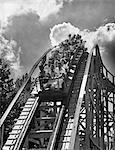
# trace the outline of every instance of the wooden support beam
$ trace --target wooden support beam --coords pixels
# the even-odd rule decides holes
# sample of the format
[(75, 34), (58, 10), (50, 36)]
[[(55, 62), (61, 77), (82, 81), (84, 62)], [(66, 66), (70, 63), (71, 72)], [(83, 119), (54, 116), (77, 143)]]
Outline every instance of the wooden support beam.
[(115, 94), (113, 92), (113, 129), (114, 133), (113, 138), (113, 150), (115, 150)]
[(38, 140), (32, 139), (34, 138), (29, 138), (28, 141), (36, 144), (40, 145), (40, 141)]
[[(113, 142), (112, 140), (113, 144), (112, 147), (113, 145), (113, 150), (115, 150), (115, 93), (114, 91), (112, 96), (113, 100), (113, 133), (114, 131), (113, 136)], [(113, 75), (113, 80), (112, 78), (113, 81), (114, 86), (115, 84), (115, 77)]]
[(0, 128), (0, 150), (2, 150), (3, 143), (4, 131), (4, 124), (2, 124), (2, 126)]
[(51, 120), (55, 120), (55, 117), (42, 117), (40, 118), (36, 118), (34, 119), (38, 121), (45, 120), (43, 121)]
[(37, 131), (30, 131), (29, 134), (29, 138), (40, 138), (38, 139), (43, 138), (49, 138), (51, 135), (53, 131), (54, 130), (39, 130)]
[(99, 108), (97, 110), (97, 114), (99, 114), (99, 116), (96, 115), (96, 136), (99, 147), (100, 145), (100, 104), (101, 96), (101, 92), (99, 88), (97, 88), (96, 91), (96, 108)]
[(106, 90), (105, 96), (106, 110), (106, 120), (107, 126), (106, 124), (106, 129), (107, 133), (106, 131), (107, 139), (107, 146), (108, 150), (109, 150), (109, 116), (108, 118), (109, 113), (107, 112), (109, 112), (108, 107), (108, 92)]
[(85, 100), (86, 114), (86, 127), (85, 140), (85, 150), (89, 150), (90, 148), (90, 140), (89, 135), (90, 137), (90, 133), (91, 127), (90, 129), (91, 125), (91, 120), (93, 120), (92, 116), (91, 115), (90, 101), (89, 93), (88, 88), (89, 90), (89, 86), (87, 84), (87, 88), (85, 96)]
[[(45, 106), (41, 106), (40, 105), (39, 110), (43, 111), (41, 110), (46, 109), (55, 108), (53, 107), (55, 106), (48, 105), (50, 106), (47, 105)], [(61, 105), (60, 103), (60, 105), (57, 105), (54, 107), (58, 107), (56, 108), (61, 107)]]
[(101, 103), (100, 107), (102, 108), (100, 108), (101, 114), (101, 132), (100, 145), (103, 150), (105, 150), (104, 139), (104, 102), (103, 93), (103, 89), (102, 91), (101, 95), (102, 93), (101, 98)]

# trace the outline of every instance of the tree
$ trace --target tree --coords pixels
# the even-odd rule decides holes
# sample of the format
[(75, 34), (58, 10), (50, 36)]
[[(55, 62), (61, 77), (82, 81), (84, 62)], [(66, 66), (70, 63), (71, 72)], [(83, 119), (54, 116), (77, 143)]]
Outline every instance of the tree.
[(11, 78), (11, 74), (9, 65), (8, 64), (4, 59), (0, 58), (0, 108), (1, 112), (0, 113), (0, 117), (1, 117), (7, 108), (14, 96), (15, 92), (14, 88), (13, 79)]

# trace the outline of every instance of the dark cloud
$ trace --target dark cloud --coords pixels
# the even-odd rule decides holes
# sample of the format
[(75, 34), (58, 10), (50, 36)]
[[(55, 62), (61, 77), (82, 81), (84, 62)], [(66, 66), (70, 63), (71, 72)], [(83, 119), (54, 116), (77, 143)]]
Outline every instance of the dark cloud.
[(81, 28), (82, 29), (86, 28), (90, 29), (91, 28), (100, 26), (104, 19), (107, 17), (113, 16), (115, 13), (115, 11), (113, 3), (115, 4), (115, 2), (114, 0), (106, 2), (102, 0), (75, 0), (69, 5), (64, 5), (64, 8), (62, 9), (60, 13), (60, 17), (65, 20), (69, 21), (73, 24)]
[(30, 14), (18, 16), (14, 17), (12, 21), (12, 25), (8, 26), (7, 31), (6, 29), (6, 34), (7, 38), (12, 38), (17, 41), (18, 45), (21, 46), (22, 50), (21, 59), (21, 64), (27, 69), (34, 63), (36, 59), (38, 59), (49, 46), (50, 41), (49, 40), (49, 34), (50, 32), (49, 27), (46, 26), (48, 25), (42, 24), (39, 22), (39, 18), (36, 14), (28, 13)]

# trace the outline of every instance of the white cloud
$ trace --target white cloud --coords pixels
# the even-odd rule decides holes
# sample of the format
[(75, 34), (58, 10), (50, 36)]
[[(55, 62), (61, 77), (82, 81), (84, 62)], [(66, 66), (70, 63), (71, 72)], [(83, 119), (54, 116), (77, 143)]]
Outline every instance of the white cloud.
[[(20, 64), (20, 50), (18, 51), (15, 50), (16, 44), (16, 42), (12, 40), (10, 41), (4, 38), (2, 35), (3, 32), (5, 27), (7, 27), (7, 24), (11, 23), (12, 19), (11, 18), (14, 16), (16, 16), (29, 13), (29, 12), (33, 12), (40, 16), (39, 17), (40, 21), (42, 21), (46, 20), (47, 17), (52, 14), (56, 14), (61, 10), (59, 9), (63, 8), (64, 2), (70, 2), (70, 3), (74, 0), (0, 0), (0, 28), (1, 26), (0, 35), (0, 57), (2, 57), (9, 62), (10, 67), (12, 71), (15, 76), (15, 79), (18, 75), (22, 75), (22, 68)], [(10, 19), (10, 22), (9, 20)]]
[(101, 26), (97, 29), (97, 33), (98, 41), (103, 44), (106, 42), (112, 42), (115, 38), (115, 23), (107, 23), (106, 25), (102, 26)]
[(10, 67), (12, 74), (13, 72), (13, 77), (16, 78), (22, 75), (22, 66), (20, 64), (20, 55), (21, 49), (19, 48), (17, 52), (16, 50), (17, 44), (14, 40), (10, 40), (10, 41), (6, 39), (1, 35), (0, 36), (0, 58), (2, 58), (6, 61), (7, 61)]
[(87, 42), (86, 43), (85, 46), (89, 49), (91, 49), (94, 45), (94, 44), (96, 41), (96, 36), (95, 32), (91, 32), (88, 30), (84, 30), (82, 31), (78, 28), (69, 23), (65, 23), (64, 21), (64, 23), (56, 25), (51, 29), (49, 30), (51, 30), (50, 37), (51, 42), (52, 46), (58, 45), (58, 44), (66, 39), (67, 39), (69, 34), (73, 35), (76, 34), (76, 35), (79, 34), (81, 35), (83, 40)]
[(108, 23), (105, 25), (101, 26), (97, 29), (95, 31), (91, 31), (87, 29), (83, 30), (81, 30), (78, 28), (74, 26), (69, 23), (64, 23), (56, 25), (51, 29), (50, 38), (52, 46), (57, 45), (61, 42), (65, 40), (66, 38), (67, 40), (68, 35), (71, 34), (77, 34), (77, 33), (81, 35), (83, 40), (86, 41), (85, 45), (88, 49), (89, 52), (91, 48), (96, 45), (97, 43), (100, 47), (102, 53), (106, 48), (107, 50), (107, 45), (109, 44), (111, 48), (113, 47), (112, 44), (115, 43), (115, 23)]
[(76, 27), (75, 27), (69, 23), (65, 23), (64, 21), (64, 23), (56, 25), (51, 29), (49, 30), (51, 30), (50, 37), (52, 46), (57, 45), (61, 42), (68, 38), (69, 33), (70, 34), (75, 35), (73, 34), (78, 34), (80, 30)]
[(72, 0), (5, 0), (0, 2), (0, 20), (2, 21), (2, 25), (6, 24), (7, 25), (8, 18), (16, 15), (20, 15), (24, 13), (27, 13), (31, 11), (36, 13), (36, 14), (40, 16), (40, 19), (41, 21), (48, 17), (49, 15), (53, 14), (57, 14), (59, 11), (63, 6), (64, 2), (69, 2), (67, 3), (74, 1)]

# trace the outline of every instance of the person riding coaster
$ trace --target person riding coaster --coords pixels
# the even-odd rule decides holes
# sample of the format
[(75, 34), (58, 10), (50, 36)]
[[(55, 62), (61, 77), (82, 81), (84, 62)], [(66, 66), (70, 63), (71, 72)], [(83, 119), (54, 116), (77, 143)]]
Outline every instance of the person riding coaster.
[(57, 90), (65, 88), (64, 87), (64, 77), (65, 75), (64, 74), (60, 74), (60, 76), (51, 78), (45, 77), (44, 77), (40, 79), (42, 81), (39, 83), (43, 84), (41, 86), (42, 90)]

